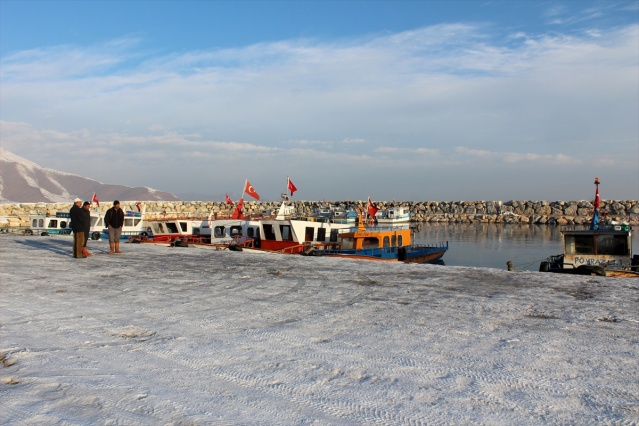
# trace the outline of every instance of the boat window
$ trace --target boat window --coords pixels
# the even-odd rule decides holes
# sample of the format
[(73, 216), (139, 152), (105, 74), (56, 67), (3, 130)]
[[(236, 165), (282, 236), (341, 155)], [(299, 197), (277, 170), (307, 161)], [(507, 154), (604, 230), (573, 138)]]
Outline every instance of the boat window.
[(264, 239), (267, 240), (275, 240), (275, 233), (273, 227), (273, 225), (269, 224), (265, 224), (263, 225), (264, 233)]
[(325, 241), (326, 237), (326, 229), (324, 228), (319, 228), (318, 230), (317, 237), (316, 241), (323, 242)]
[(343, 238), (341, 242), (341, 245), (342, 249), (351, 249), (355, 248), (354, 245), (354, 239), (352, 238)]
[(571, 243), (571, 247), (573, 250), (573, 252), (566, 252), (572, 254), (594, 254), (594, 240), (592, 235), (583, 236), (579, 235), (566, 237), (574, 240)]
[(180, 227), (182, 231), (183, 232), (187, 232), (188, 226), (187, 222), (179, 222)]
[(330, 233), (330, 242), (337, 242), (338, 240), (338, 236), (339, 230), (337, 229), (332, 229)]
[(389, 236), (384, 236), (383, 241), (383, 247), (389, 247), (390, 245), (390, 240)]
[(171, 222), (172, 223), (165, 223), (168, 233), (179, 233), (178, 229), (176, 224)]
[(397, 237), (398, 236), (394, 235), (392, 237), (392, 244), (390, 245), (394, 246), (397, 246)]
[(67, 225), (66, 221), (61, 221), (60, 224), (60, 228), (62, 228), (62, 229), (67, 227)]
[(404, 236), (400, 235), (396, 238), (398, 238), (398, 242), (397, 245), (401, 247), (401, 246), (405, 245), (403, 243), (403, 237)]
[(90, 219), (91, 224), (89, 225), (92, 227), (94, 227), (96, 224), (99, 218), (97, 217), (93, 217), (93, 215)]
[(35, 227), (33, 228), (37, 227), (37, 219), (33, 219), (32, 223), (32, 227)]
[(605, 255), (630, 256), (628, 244), (628, 238), (624, 235), (597, 235), (597, 248), (598, 254)]
[(233, 226), (229, 229), (231, 229), (231, 236), (233, 237), (238, 236), (242, 236), (242, 227), (240, 226)]
[(225, 227), (223, 226), (216, 226), (214, 229), (214, 237), (218, 238), (222, 238), (225, 234)]
[(367, 248), (378, 248), (379, 246), (379, 242), (378, 238), (374, 237), (369, 237), (371, 238), (364, 238), (362, 244), (362, 248), (366, 249)]
[(305, 241), (313, 241), (314, 233), (314, 228), (312, 227), (306, 227), (305, 232)]
[(133, 222), (132, 218), (125, 218), (124, 222), (124, 226), (129, 227), (133, 226)]
[(282, 241), (293, 241), (292, 233), (291, 230), (290, 225), (280, 225), (280, 232), (282, 237)]
[(254, 238), (255, 236), (255, 228), (251, 227), (248, 227), (247, 230), (247, 236), (251, 238)]
[(56, 221), (55, 219), (50, 221), (49, 226), (51, 228), (57, 228), (57, 219)]
[(138, 225), (142, 220), (143, 219), (135, 218), (133, 222), (135, 224), (132, 226), (138, 226)]
[(192, 234), (195, 235), (200, 235), (200, 227), (193, 227)]

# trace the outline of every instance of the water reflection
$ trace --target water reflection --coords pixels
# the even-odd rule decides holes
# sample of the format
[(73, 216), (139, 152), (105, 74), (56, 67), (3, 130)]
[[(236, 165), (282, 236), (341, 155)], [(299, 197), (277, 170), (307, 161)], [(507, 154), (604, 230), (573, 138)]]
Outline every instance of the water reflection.
[(561, 253), (560, 228), (555, 226), (539, 225), (508, 225), (489, 223), (468, 223), (464, 224), (449, 223), (421, 224), (415, 234), (416, 243), (442, 242), (449, 241), (449, 249), (444, 258), (445, 265), (462, 266), (487, 267), (506, 269), (506, 261), (514, 261), (514, 269), (537, 271), (540, 262), (549, 256)]

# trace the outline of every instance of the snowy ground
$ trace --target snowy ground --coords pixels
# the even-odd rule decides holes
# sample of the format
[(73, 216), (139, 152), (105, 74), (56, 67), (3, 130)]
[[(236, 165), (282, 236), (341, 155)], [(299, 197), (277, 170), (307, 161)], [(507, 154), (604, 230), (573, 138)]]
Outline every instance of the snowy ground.
[(178, 424), (387, 425), (639, 424), (639, 280), (572, 276), (487, 269), (379, 263), (296, 256), (284, 256), (123, 244), (124, 254), (109, 256), (106, 242), (90, 242), (93, 258), (72, 259), (70, 238), (1, 235), (0, 240), (0, 351), (3, 363), (0, 372), (0, 423), (17, 425), (96, 424)]

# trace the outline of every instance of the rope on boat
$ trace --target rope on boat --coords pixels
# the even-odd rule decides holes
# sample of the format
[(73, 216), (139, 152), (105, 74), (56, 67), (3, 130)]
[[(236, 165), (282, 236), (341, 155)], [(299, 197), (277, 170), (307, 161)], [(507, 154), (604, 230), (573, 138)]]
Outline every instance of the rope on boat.
[(514, 270), (521, 271), (523, 271), (523, 269), (518, 269), (520, 268), (524, 268), (532, 265), (537, 263), (537, 264), (543, 261), (547, 260), (547, 258), (541, 258), (543, 259), (536, 260), (522, 265), (518, 265), (518, 268)]

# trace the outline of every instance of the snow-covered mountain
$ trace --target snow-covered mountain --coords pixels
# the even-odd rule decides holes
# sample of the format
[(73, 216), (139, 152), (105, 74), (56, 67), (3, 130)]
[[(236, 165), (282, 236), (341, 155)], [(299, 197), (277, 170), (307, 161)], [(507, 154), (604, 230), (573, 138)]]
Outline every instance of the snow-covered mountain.
[(171, 193), (158, 191), (147, 187), (137, 187), (133, 188), (120, 185), (105, 184), (94, 180), (77, 175), (45, 168), (26, 159), (0, 148), (0, 203), (70, 202), (75, 196), (86, 200), (95, 192), (100, 200), (106, 201), (116, 199), (124, 200), (157, 201), (179, 201), (180, 199)]

